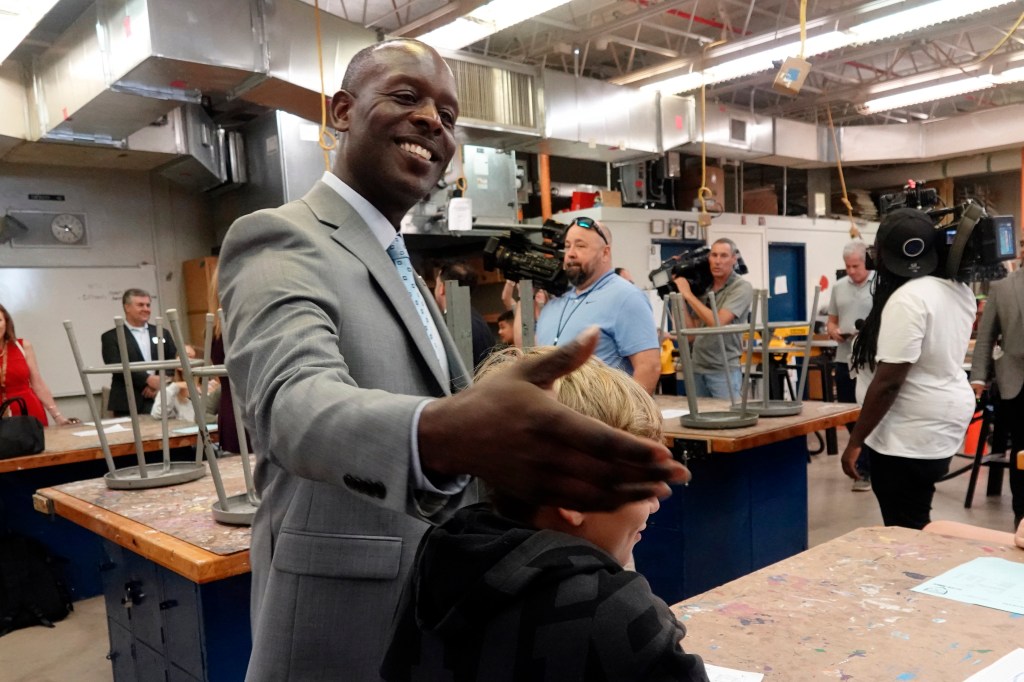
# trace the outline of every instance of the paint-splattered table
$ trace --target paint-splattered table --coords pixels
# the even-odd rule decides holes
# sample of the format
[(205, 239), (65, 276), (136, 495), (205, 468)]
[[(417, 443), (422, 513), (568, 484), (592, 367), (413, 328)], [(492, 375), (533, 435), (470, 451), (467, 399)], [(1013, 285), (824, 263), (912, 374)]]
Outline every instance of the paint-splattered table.
[[(736, 429), (696, 429), (682, 426), (677, 417), (663, 420), (666, 440), (678, 459), (684, 460), (694, 476), (687, 487), (678, 486), (648, 523), (643, 542), (633, 552), (637, 567), (647, 577), (655, 593), (670, 604), (715, 587), (803, 551), (808, 548), (808, 522), (807, 433), (851, 422), (860, 414), (856, 405), (807, 401), (799, 415), (761, 419), (753, 426)], [(656, 401), (662, 410), (687, 407), (686, 398), (661, 396)], [(698, 405), (701, 412), (728, 410), (728, 402), (701, 398)]]
[[(248, 549), (251, 535), (248, 528), (222, 525), (212, 519), (211, 506), (217, 498), (211, 476), (179, 485), (145, 490), (110, 490), (101, 477), (38, 490), (35, 508), (64, 518), (103, 538), (103, 556), (98, 565), (105, 598), (114, 682), (162, 680), (234, 682), (243, 678), (250, 651), (249, 602), (251, 583)], [(245, 490), (240, 457), (232, 456), (218, 459), (224, 486), (229, 497)]]
[(1024, 550), (906, 529), (873, 527), (860, 529), (673, 606), (673, 610), (689, 630), (683, 646), (712, 664), (765, 673), (765, 680), (804, 681), (820, 680), (960, 682), (1024, 643), (1024, 616), (912, 592), (911, 588), (936, 575), (979, 556), (995, 556), (1024, 563)]

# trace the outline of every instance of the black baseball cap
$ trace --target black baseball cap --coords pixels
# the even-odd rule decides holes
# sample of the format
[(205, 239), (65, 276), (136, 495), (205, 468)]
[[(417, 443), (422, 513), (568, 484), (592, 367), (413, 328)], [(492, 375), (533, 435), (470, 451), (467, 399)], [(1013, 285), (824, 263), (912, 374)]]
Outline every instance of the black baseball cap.
[(876, 244), (885, 268), (899, 276), (910, 278), (922, 277), (933, 273), (938, 265), (938, 257), (937, 244), (938, 232), (931, 217), (923, 211), (910, 208), (900, 208), (889, 213), (881, 222), (876, 237)]

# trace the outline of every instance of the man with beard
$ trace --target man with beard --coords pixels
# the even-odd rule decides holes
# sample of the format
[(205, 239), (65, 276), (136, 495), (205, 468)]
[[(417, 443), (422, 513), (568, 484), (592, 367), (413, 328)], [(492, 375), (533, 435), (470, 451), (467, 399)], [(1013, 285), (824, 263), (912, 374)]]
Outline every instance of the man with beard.
[(226, 318), (227, 368), (257, 455), (256, 481), (262, 500), (253, 524), (251, 545), (253, 642), (248, 681), (376, 680), (392, 617), (419, 540), (430, 523), (441, 523), (468, 495), (469, 475), (482, 477), (513, 496), (571, 508), (612, 509), (630, 501), (669, 494), (665, 480), (681, 480), (686, 471), (661, 444), (613, 429), (557, 403), (545, 389), (586, 360), (597, 342), (593, 332), (482, 386), (466, 387), (466, 372), (428, 288), (413, 272), (399, 227), (404, 214), (436, 185), (454, 154), (458, 100), (453, 72), (432, 48), (413, 40), (392, 40), (364, 49), (354, 56), (331, 103), (331, 122), (340, 134), (335, 163), (302, 199), (238, 219), (229, 230), (221, 250), (219, 281)]
[[(673, 281), (686, 304), (683, 308), (687, 328), (716, 326), (714, 313), (710, 306), (710, 291), (714, 292), (719, 324), (723, 326), (746, 321), (753, 300), (753, 287), (734, 271), (739, 254), (736, 244), (729, 238), (720, 238), (713, 243), (708, 261), (713, 280), (712, 287), (699, 297), (694, 295), (687, 279), (677, 276)], [(694, 376), (696, 380), (696, 396), (729, 400), (730, 396), (727, 380), (733, 386), (733, 395), (738, 396), (740, 391), (741, 375), (739, 359), (742, 352), (741, 334), (725, 334), (726, 358), (722, 356), (719, 337), (707, 335), (694, 337), (691, 352)]]
[(653, 393), (660, 376), (659, 343), (651, 306), (644, 293), (614, 272), (611, 263), (611, 233), (605, 225), (586, 217), (580, 217), (573, 221), (566, 233), (563, 267), (573, 288), (544, 307), (537, 322), (536, 338), (538, 345), (563, 345), (594, 324), (600, 327), (600, 337), (595, 355), (607, 364), (631, 374), (649, 393)]

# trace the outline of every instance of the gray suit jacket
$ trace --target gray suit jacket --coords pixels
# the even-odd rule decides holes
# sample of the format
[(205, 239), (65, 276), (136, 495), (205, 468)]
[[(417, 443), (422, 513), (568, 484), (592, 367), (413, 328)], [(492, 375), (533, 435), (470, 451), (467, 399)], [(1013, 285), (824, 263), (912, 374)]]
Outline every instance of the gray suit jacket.
[[(992, 284), (978, 330), (972, 361), (971, 381), (990, 381), (994, 372), (1001, 398), (1011, 399), (1018, 395), (1024, 386), (1024, 269), (1019, 269), (1006, 278)], [(993, 359), (993, 347), (998, 341), (1003, 353), (998, 359)]]
[(394, 610), (419, 540), (430, 523), (443, 521), (462, 498), (415, 491), (410, 470), (413, 414), (425, 396), (443, 396), (464, 384), (467, 374), (430, 292), (418, 282), (447, 350), (453, 382), (443, 375), (419, 316), (392, 262), (358, 214), (330, 188), (319, 181), (303, 199), (241, 218), (230, 229), (222, 246), (219, 277), (229, 347), (226, 361), (232, 386), (244, 406), (244, 419), (257, 454), (257, 484), (263, 498), (254, 523), (251, 553), (253, 650), (247, 680), (376, 680)]

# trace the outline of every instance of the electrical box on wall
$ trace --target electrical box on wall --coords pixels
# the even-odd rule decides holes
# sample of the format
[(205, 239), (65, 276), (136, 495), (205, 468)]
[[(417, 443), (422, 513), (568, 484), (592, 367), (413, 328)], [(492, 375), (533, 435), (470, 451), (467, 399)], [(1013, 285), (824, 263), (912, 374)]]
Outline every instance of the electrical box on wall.
[(620, 175), (620, 184), (622, 195), (622, 203), (627, 204), (641, 204), (647, 201), (647, 170), (645, 162), (640, 162), (623, 166), (619, 169)]

